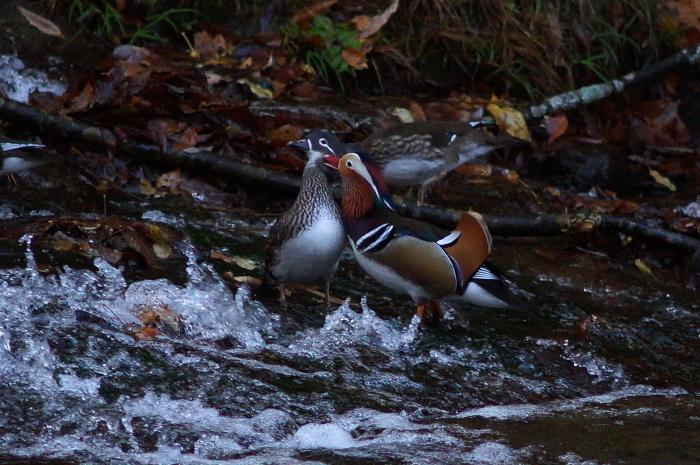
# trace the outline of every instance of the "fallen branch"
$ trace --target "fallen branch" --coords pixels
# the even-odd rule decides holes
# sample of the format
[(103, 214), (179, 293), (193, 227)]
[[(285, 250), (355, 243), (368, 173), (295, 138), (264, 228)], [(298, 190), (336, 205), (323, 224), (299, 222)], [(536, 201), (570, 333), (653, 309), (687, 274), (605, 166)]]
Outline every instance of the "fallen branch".
[(299, 179), (289, 176), (231, 160), (222, 155), (211, 152), (188, 153), (184, 152), (163, 153), (158, 146), (120, 141), (109, 130), (92, 126), (65, 116), (54, 114), (7, 99), (0, 98), (0, 119), (19, 125), (43, 135), (54, 134), (66, 141), (73, 143), (81, 143), (95, 150), (116, 153), (145, 164), (153, 164), (168, 168), (180, 167), (196, 173), (210, 175), (214, 173), (248, 187), (272, 186), (285, 194), (292, 195), (298, 191), (301, 183)]
[[(615, 93), (620, 93), (626, 90), (631, 86), (639, 84), (657, 77), (681, 65), (693, 64), (700, 59), (700, 42), (650, 66), (639, 71), (628, 74), (619, 79), (615, 79), (609, 82), (586, 86), (579, 89), (566, 92), (547, 98), (541, 103), (518, 109), (528, 121), (559, 111), (572, 109), (589, 104), (607, 97)], [(489, 125), (496, 124), (494, 117), (486, 116), (477, 123)]]
[[(691, 250), (700, 250), (700, 240), (681, 234), (647, 226), (627, 218), (598, 215), (570, 214), (560, 215), (541, 215), (534, 217), (520, 217), (483, 215), (493, 235), (505, 237), (512, 236), (548, 236), (566, 233), (577, 233), (593, 231), (615, 231), (648, 239)], [(447, 229), (454, 228), (463, 212), (453, 210), (440, 210), (406, 201), (395, 196), (395, 201), (402, 214), (434, 224)]]
[[(40, 133), (56, 133), (67, 141), (83, 143), (97, 150), (111, 150), (144, 164), (153, 164), (170, 168), (179, 167), (193, 172), (223, 176), (249, 188), (265, 190), (283, 195), (296, 195), (300, 186), (300, 179), (288, 175), (233, 161), (213, 152), (202, 152), (196, 153), (180, 152), (164, 153), (155, 145), (129, 143), (117, 140), (110, 131), (85, 124), (60, 115), (56, 115), (9, 100), (0, 98), (0, 119), (23, 125)], [(649, 227), (626, 218), (576, 214), (542, 215), (528, 218), (520, 217), (484, 216), (491, 231), (496, 236), (547, 236), (596, 230), (607, 231), (619, 231), (691, 250), (700, 250), (700, 240), (677, 233)], [(449, 229), (455, 226), (462, 212), (452, 210), (442, 210), (409, 202), (397, 197), (396, 202), (402, 214)]]

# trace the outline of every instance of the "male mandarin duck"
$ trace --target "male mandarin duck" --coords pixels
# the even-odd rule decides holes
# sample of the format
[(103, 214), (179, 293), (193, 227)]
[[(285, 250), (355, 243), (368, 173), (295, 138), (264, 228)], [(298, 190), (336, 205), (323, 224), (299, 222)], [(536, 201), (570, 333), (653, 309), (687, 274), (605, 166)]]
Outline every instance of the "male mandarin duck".
[(384, 285), (398, 292), (410, 295), (417, 306), (417, 312), (422, 318), (432, 319), (442, 315), (438, 300), (461, 300), (480, 306), (496, 308), (522, 308), (523, 304), (510, 290), (508, 282), (486, 260), (491, 250), (491, 237), (483, 218), (475, 213), (464, 214), (453, 232), (447, 231), (424, 222), (400, 216), (395, 209), (379, 167), (365, 154), (349, 153), (340, 158), (330, 155), (325, 156), (326, 163), (338, 169), (342, 180), (341, 215), (351, 246), (360, 265), (369, 275)]
[[(423, 121), (425, 122), (400, 123), (380, 129), (371, 135), (360, 144), (363, 151), (371, 155), (382, 170), (387, 184), (398, 186), (407, 186), (420, 185), (418, 201), (423, 203), (428, 185), (437, 181), (459, 166), (499, 148), (525, 146), (529, 144), (525, 141), (508, 136), (497, 136), (489, 135), (465, 121)], [(358, 145), (349, 146), (354, 150)]]
[(30, 142), (18, 141), (3, 137), (0, 137), (0, 176), (7, 175), (31, 169), (49, 162), (48, 160), (27, 152), (21, 149), (34, 148), (41, 148), (45, 145)]
[(330, 282), (337, 268), (339, 259), (345, 244), (345, 236), (339, 208), (330, 191), (328, 176), (331, 172), (324, 164), (323, 155), (336, 153), (321, 144), (329, 145), (324, 137), (312, 134), (313, 138), (293, 142), (289, 144), (304, 149), (310, 156), (303, 173), (301, 189), (291, 208), (280, 216), (271, 228), (268, 237), (263, 285), (280, 285), (280, 299), (284, 305), (285, 301), (284, 288), (286, 283), (305, 283), (324, 278), (326, 305), (330, 306)]

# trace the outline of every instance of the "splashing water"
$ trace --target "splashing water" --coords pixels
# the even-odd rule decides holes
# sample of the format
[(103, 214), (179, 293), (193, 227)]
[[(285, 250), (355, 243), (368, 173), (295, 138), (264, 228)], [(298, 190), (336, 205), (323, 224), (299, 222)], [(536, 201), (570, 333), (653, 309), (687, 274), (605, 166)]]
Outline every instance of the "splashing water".
[[(187, 283), (181, 287), (162, 279), (128, 283), (121, 270), (98, 258), (92, 270), (63, 269), (51, 276), (38, 272), (30, 235), (24, 237), (27, 265), (24, 269), (0, 270), (0, 462), (54, 460), (65, 463), (204, 464), (283, 463), (288, 464), (373, 462), (419, 464), (435, 463), (502, 464), (538, 463), (539, 452), (510, 431), (527, 431), (517, 422), (572, 422), (581, 412), (599, 422), (627, 422), (663, 411), (665, 401), (680, 406), (689, 394), (681, 389), (660, 389), (632, 384), (623, 367), (572, 344), (549, 339), (522, 339), (529, 352), (505, 357), (497, 339), (481, 341), (443, 329), (424, 330), (415, 316), (408, 325), (378, 316), (363, 297), (357, 312), (349, 301), (327, 314), (323, 327), (281, 337), (280, 317), (254, 299), (247, 285), (232, 292), (208, 264), (198, 263), (193, 246), (181, 246), (187, 261)], [(136, 308), (166, 308), (183, 320), (184, 333), (151, 341), (135, 340), (122, 330), (126, 324), (140, 324)], [(585, 463), (586, 454), (552, 445), (547, 457), (553, 463)], [(571, 379), (548, 376), (536, 359), (549, 357), (575, 371)]]

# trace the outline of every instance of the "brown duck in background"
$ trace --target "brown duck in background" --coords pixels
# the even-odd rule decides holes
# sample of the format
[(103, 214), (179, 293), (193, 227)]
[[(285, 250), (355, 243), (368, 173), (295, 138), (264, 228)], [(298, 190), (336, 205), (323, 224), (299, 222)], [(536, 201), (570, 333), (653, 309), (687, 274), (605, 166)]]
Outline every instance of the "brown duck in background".
[[(471, 122), (461, 121), (428, 121), (424, 122), (400, 123), (380, 129), (358, 145), (363, 151), (370, 154), (382, 169), (386, 181), (389, 185), (404, 186), (420, 185), (418, 200), (422, 202), (426, 194), (426, 187), (439, 180), (452, 170), (465, 163), (499, 148), (528, 146), (528, 142), (509, 136), (494, 136), (486, 134), (482, 129), (472, 127)], [(348, 149), (354, 150), (358, 144), (351, 144)]]

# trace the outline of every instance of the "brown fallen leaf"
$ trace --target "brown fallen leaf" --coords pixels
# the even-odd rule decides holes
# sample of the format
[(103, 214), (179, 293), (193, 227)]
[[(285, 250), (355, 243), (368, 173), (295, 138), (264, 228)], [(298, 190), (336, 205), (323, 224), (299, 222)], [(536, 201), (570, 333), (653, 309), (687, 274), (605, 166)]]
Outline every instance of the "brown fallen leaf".
[(489, 177), (492, 173), (492, 169), (490, 165), (486, 164), (464, 164), (455, 169), (454, 172), (460, 175), (470, 176), (485, 177)]
[(341, 56), (346, 64), (356, 69), (364, 69), (368, 67), (365, 57), (359, 50), (348, 47), (344, 47), (341, 52)]
[(129, 335), (133, 337), (135, 341), (151, 341), (162, 335), (161, 333), (154, 329), (147, 326), (143, 326), (139, 327), (135, 324), (131, 324), (124, 327), (124, 332)]
[(229, 271), (228, 271), (223, 274), (224, 278), (235, 282), (239, 284), (250, 284), (259, 285), (262, 283), (261, 279), (250, 276), (236, 276)]
[(92, 107), (95, 101), (95, 92), (93, 87), (88, 82), (79, 95), (72, 99), (69, 107), (60, 112), (63, 114), (69, 114), (83, 111), (88, 109)]
[(669, 1), (665, 4), (667, 8), (675, 13), (676, 21), (681, 25), (692, 27), (696, 29), (700, 29), (700, 5), (693, 1), (689, 1)]
[(399, 0), (394, 0), (390, 6), (383, 12), (370, 18), (370, 21), (366, 24), (364, 28), (360, 33), (360, 39), (366, 38), (374, 34), (379, 31), (392, 15), (396, 12), (398, 8)]
[(545, 125), (547, 132), (549, 135), (548, 143), (551, 143), (565, 133), (568, 128), (568, 118), (564, 115), (560, 115), (552, 117), (545, 116)]
[(17, 5), (18, 10), (28, 21), (32, 25), (38, 29), (45, 34), (63, 38), (64, 37), (62, 33), (58, 27), (52, 22), (45, 18), (21, 7)]
[(296, 126), (290, 124), (286, 124), (282, 126), (274, 129), (270, 132), (269, 137), (271, 139), (275, 139), (284, 141), (288, 142), (297, 140), (303, 138), (303, 133), (302, 129)]
[(309, 29), (311, 20), (317, 16), (325, 13), (332, 6), (339, 0), (330, 0), (327, 1), (315, 3), (304, 8), (293, 16), (290, 23), (298, 24), (302, 29)]

